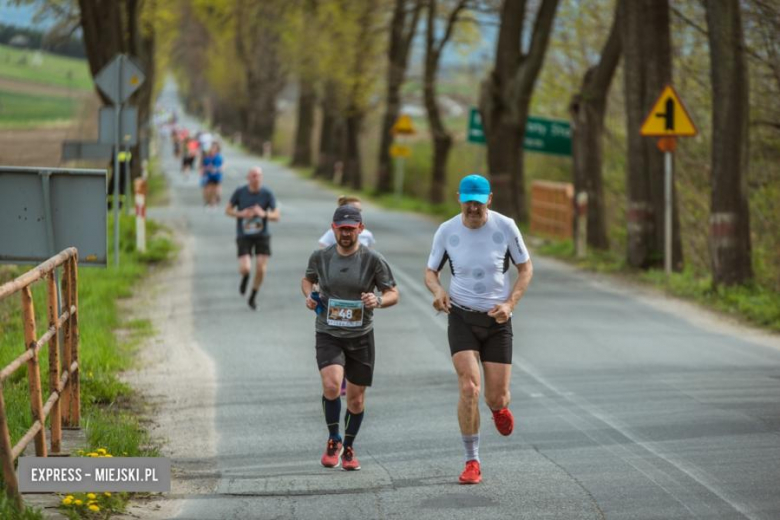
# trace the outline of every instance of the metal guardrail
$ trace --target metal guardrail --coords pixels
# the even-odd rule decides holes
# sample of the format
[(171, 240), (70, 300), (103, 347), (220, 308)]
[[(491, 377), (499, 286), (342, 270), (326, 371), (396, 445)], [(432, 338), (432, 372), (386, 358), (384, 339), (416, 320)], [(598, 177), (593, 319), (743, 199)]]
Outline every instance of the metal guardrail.
[[(21, 306), (24, 329), (25, 352), (0, 370), (0, 458), (7, 495), (20, 506), (22, 501), (14, 468), (14, 462), (30, 442), (35, 441), (36, 456), (47, 457), (45, 420), (50, 416), (51, 434), (50, 453), (57, 454), (61, 451), (62, 427), (79, 427), (80, 417), (79, 346), (78, 311), (78, 253), (76, 248), (69, 248), (12, 281), (0, 286), (0, 301), (18, 292), (21, 296)], [(3, 392), (4, 382), (26, 362), (33, 424), (15, 445), (11, 444)], [(34, 305), (30, 286), (43, 278), (47, 282), (48, 329), (41, 337), (37, 337)], [(44, 404), (42, 395), (39, 350), (48, 343), (49, 357), (49, 384), (50, 394)], [(62, 287), (59, 291), (55, 280), (56, 269), (62, 265)], [(58, 317), (58, 297), (62, 297), (62, 312)], [(62, 346), (62, 363), (60, 359), (60, 342)]]

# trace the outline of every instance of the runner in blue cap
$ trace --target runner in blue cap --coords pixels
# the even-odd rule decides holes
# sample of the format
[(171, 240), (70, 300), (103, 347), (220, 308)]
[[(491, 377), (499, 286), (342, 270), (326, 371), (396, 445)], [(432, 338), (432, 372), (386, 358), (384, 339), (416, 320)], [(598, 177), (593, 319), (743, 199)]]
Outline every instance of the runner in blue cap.
[[(489, 180), (479, 175), (468, 175), (461, 180), (458, 194), (462, 213), (441, 224), (435, 235), (425, 274), (426, 285), (433, 295), (433, 308), (448, 314), (448, 338), (454, 366), (458, 376), (460, 391), (458, 417), (467, 462), (459, 480), (462, 484), (478, 484), (481, 480), (481, 470), (478, 450), (480, 418), (478, 406), (481, 385), (480, 361), (484, 371), (485, 400), (492, 412), (496, 428), (502, 436), (510, 435), (514, 427), (514, 417), (509, 409), (512, 354), (512, 312), (527, 289), (533, 272), (529, 254), (515, 221), (488, 208), (493, 200)], [(448, 261), (452, 275), (449, 292), (441, 285), (439, 273)], [(509, 266), (514, 265), (519, 273), (516, 282), (510, 285)]]

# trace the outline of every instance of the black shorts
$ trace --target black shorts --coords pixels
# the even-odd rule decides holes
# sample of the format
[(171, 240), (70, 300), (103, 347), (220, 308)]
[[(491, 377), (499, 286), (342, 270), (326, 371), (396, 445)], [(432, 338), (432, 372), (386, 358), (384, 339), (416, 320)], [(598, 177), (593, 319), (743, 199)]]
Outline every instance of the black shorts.
[(512, 341), (513, 335), (511, 323), (511, 317), (506, 323), (498, 324), (495, 319), (483, 312), (471, 311), (459, 308), (453, 304), (448, 319), (448, 338), (452, 356), (458, 352), (470, 350), (479, 351), (481, 361), (508, 364), (512, 364)]
[(356, 385), (371, 386), (373, 377), (375, 354), (374, 335), (372, 330), (362, 336), (354, 338), (340, 338), (321, 332), (316, 332), (316, 359), (320, 370), (327, 366), (337, 364), (343, 366), (347, 380)]
[(259, 234), (255, 235), (237, 237), (238, 256), (250, 255), (254, 252), (255, 255), (271, 255), (270, 242), (270, 235), (264, 234)]

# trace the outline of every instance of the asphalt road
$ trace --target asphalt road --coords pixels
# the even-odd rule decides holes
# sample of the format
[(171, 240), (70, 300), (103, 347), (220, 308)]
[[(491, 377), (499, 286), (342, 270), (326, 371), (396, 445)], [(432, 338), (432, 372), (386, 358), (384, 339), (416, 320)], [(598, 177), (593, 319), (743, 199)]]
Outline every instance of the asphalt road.
[[(482, 403), (481, 455), (484, 481), (478, 486), (459, 486), (456, 480), (463, 466), (463, 452), (456, 419), (457, 387), (446, 340), (446, 318), (435, 315), (421, 278), (437, 223), (425, 217), (383, 210), (366, 203), (365, 220), (398, 280), (402, 302), (393, 308), (376, 312), (377, 361), (374, 386), (368, 390), (366, 416), (354, 447), (363, 467), (358, 473), (324, 469), (318, 464), (327, 436), (320, 403), (321, 390), (314, 354), (314, 314), (305, 308), (298, 286), (309, 256), (328, 224), (338, 196), (280, 166), (226, 147), (225, 201), (251, 165), (263, 165), (266, 183), (281, 201), (282, 221), (271, 225), (273, 254), (255, 313), (239, 294), (233, 219), (203, 209), (196, 180), (182, 180), (166, 146), (162, 159), (172, 183), (172, 207), (160, 214), (184, 217), (195, 244), (195, 272), (192, 280), (195, 335), (217, 366), (216, 421), (219, 481), (215, 494), (189, 496), (179, 518), (246, 518), (603, 519), (780, 519), (780, 350), (714, 328), (711, 321), (692, 320), (676, 306), (649, 303), (647, 298), (544, 258), (534, 257), (535, 277), (516, 313), (511, 407), (518, 421), (514, 435), (505, 439), (495, 431), (487, 407)], [(162, 102), (174, 103), (172, 92)]]

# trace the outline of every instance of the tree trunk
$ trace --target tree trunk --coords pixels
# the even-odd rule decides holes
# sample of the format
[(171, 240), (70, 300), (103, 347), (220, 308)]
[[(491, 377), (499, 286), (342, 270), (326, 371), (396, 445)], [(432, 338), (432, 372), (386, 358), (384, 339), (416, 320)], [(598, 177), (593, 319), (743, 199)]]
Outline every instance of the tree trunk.
[(432, 141), (434, 148), (429, 197), (430, 202), (437, 204), (443, 203), (445, 199), (446, 181), (447, 181), (446, 170), (448, 155), (452, 145), (452, 138), (444, 126), (436, 98), (436, 77), (438, 66), (438, 56), (430, 56), (426, 61), (425, 74), (424, 97)]
[(291, 166), (300, 167), (309, 167), (312, 163), (312, 141), (314, 126), (314, 111), (316, 104), (316, 93), (311, 82), (304, 80), (300, 81), (300, 89), (298, 101), (298, 107), (297, 122), (293, 155)]
[[(85, 50), (87, 55), (91, 73), (93, 77), (117, 54), (127, 52), (127, 43), (124, 38), (125, 32), (122, 20), (122, 5), (119, 1), (79, 0), (80, 18)], [(111, 104), (109, 100), (95, 87), (105, 105)]]
[[(640, 136), (639, 130), (648, 112), (666, 84), (671, 83), (671, 54), (668, 0), (625, 1), (623, 12), (622, 32), (625, 63), (624, 71), (627, 123), (628, 155), (628, 265), (643, 268), (663, 266), (664, 248), (664, 173), (663, 154), (657, 149), (655, 140)], [(682, 250), (679, 233), (679, 215), (677, 209), (675, 189), (673, 189), (672, 266), (676, 271), (682, 268)]]
[(436, 84), (441, 54), (452, 34), (460, 12), (465, 8), (466, 2), (462, 0), (455, 6), (448, 16), (443, 36), (437, 41), (436, 36), (436, 27), (437, 5), (436, 0), (428, 0), (426, 31), (426, 48), (424, 74), (424, 99), (431, 136), (434, 146), (434, 155), (429, 200), (436, 205), (444, 202), (447, 181), (446, 170), (448, 155), (452, 145), (452, 137), (446, 129), (442, 120), (436, 96)]
[[(579, 93), (574, 96), (570, 106), (572, 117), (572, 145), (575, 195), (585, 191), (588, 195), (587, 214), (587, 244), (593, 248), (605, 250), (609, 247), (607, 231), (602, 176), (602, 157), (604, 121), (608, 91), (621, 54), (621, 39), (619, 27), (619, 13), (616, 11), (612, 27), (598, 64), (590, 68), (586, 73)], [(574, 226), (576, 240), (578, 228)]]
[(356, 190), (362, 189), (362, 172), (359, 142), (363, 118), (363, 115), (359, 110), (351, 110), (345, 120), (344, 145), (344, 155), (343, 166), (344, 172), (342, 180), (342, 184)]
[(558, 0), (543, 0), (536, 15), (528, 53), (523, 55), (521, 48), (526, 12), (526, 2), (522, 0), (505, 0), (502, 6), (500, 27), (494, 68), (482, 84), (480, 96), (480, 110), (488, 148), (488, 166), (493, 183), (493, 205), (495, 209), (509, 216), (525, 220), (527, 215), (523, 161), (523, 143), (531, 96), (547, 49)]
[(340, 160), (340, 151), (344, 140), (343, 135), (343, 121), (339, 107), (340, 105), (336, 85), (331, 80), (325, 84), (324, 98), (321, 104), (323, 114), (321, 126), (318, 160), (314, 176), (333, 180), (334, 172), (334, 167)]
[(713, 99), (719, 101), (713, 110), (712, 161), (712, 185), (710, 227), (710, 246), (713, 280), (714, 284), (730, 285), (744, 283), (752, 277), (750, 228), (748, 199), (747, 195), (749, 90), (740, 7), (738, 0), (706, 0), (706, 9), (710, 54), (712, 91)]
[(391, 161), (389, 150), (393, 142), (392, 127), (400, 114), (401, 102), (400, 90), (404, 82), (408, 63), (409, 52), (423, 3), (423, 0), (413, 0), (415, 10), (407, 11), (410, 0), (396, 0), (391, 25), (388, 58), (386, 108), (382, 123), (379, 154), (377, 185), (377, 191), (383, 193), (392, 192), (392, 182)]
[(237, 21), (236, 40), (237, 55), (245, 72), (248, 101), (247, 112), (248, 112), (246, 133), (247, 143), (262, 150), (263, 143), (273, 140), (277, 113), (276, 104), (277, 98), (284, 86), (285, 74), (280, 55), (281, 38), (279, 32), (283, 15), (284, 3), (279, 0), (250, 3), (243, 0), (236, 4), (235, 16)]

